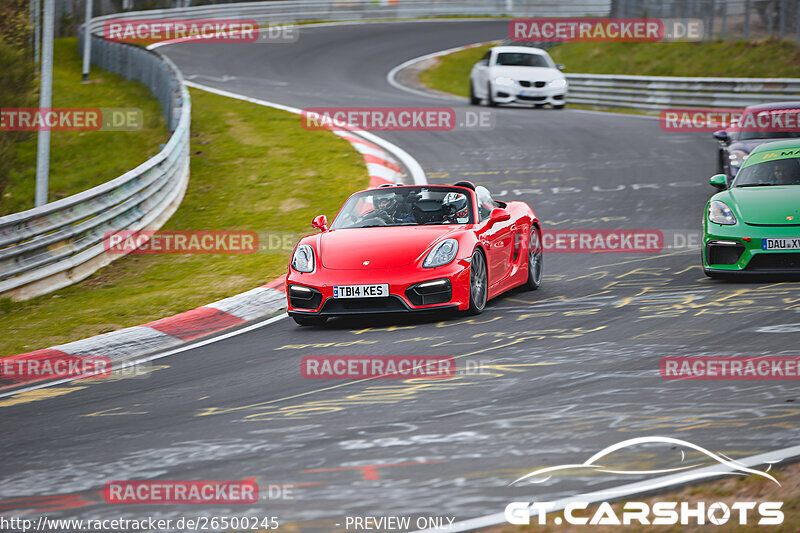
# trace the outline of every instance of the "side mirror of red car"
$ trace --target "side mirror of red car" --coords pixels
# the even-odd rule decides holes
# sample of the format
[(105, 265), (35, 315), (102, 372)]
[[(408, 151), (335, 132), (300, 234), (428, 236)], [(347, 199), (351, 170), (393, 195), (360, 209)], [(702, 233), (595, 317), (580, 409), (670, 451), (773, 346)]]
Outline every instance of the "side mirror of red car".
[(501, 208), (496, 208), (491, 211), (489, 221), (491, 225), (501, 222), (505, 221), (510, 220), (511, 216), (510, 212), (505, 209)]
[(325, 215), (319, 215), (313, 219), (312, 224), (313, 227), (320, 230), (320, 231), (325, 232), (328, 230), (327, 223), (327, 219)]

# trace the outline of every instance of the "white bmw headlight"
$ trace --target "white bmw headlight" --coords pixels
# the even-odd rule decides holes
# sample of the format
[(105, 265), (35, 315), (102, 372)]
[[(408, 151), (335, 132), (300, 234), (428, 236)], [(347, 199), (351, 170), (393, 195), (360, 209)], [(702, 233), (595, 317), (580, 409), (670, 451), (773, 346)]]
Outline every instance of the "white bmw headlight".
[(567, 86), (567, 80), (562, 78), (560, 79), (555, 79), (549, 82), (549, 87), (554, 88), (563, 88)]
[(748, 157), (750, 155), (745, 152), (741, 150), (734, 150), (729, 153), (729, 158), (730, 166), (738, 168), (741, 167)]
[(314, 271), (314, 255), (313, 250), (310, 245), (302, 244), (295, 249), (291, 262), (292, 268), (300, 272), (310, 273)]
[(430, 268), (447, 265), (447, 264), (454, 260), (458, 249), (458, 243), (456, 239), (445, 239), (434, 247), (427, 255), (423, 263), (423, 267)]
[(505, 77), (500, 76), (502, 77), (496, 77), (494, 81), (496, 85), (513, 85), (517, 82), (511, 78)]
[(708, 220), (715, 223), (723, 225), (732, 225), (736, 224), (736, 219), (731, 209), (723, 202), (716, 200), (712, 200), (709, 205), (708, 212)]

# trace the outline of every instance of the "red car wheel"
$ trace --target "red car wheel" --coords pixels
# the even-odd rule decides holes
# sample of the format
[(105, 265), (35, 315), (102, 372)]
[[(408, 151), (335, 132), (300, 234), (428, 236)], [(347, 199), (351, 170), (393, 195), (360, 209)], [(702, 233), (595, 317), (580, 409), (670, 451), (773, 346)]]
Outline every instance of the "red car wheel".
[(469, 313), (475, 315), (480, 314), (483, 310), (487, 301), (488, 289), (488, 278), (485, 258), (480, 250), (476, 250), (472, 255), (470, 269)]

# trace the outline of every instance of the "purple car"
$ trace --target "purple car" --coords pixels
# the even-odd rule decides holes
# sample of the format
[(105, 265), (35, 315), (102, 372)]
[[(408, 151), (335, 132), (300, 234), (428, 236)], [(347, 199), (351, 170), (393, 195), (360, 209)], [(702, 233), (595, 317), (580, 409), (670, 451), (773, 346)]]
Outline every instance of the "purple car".
[[(734, 126), (713, 133), (714, 138), (718, 140), (720, 144), (718, 155), (718, 172), (726, 174), (728, 186), (742, 165), (749, 155), (757, 146), (766, 142), (796, 138), (800, 138), (800, 131), (775, 131), (771, 129), (767, 131), (738, 131)], [(742, 118), (742, 123), (748, 114), (754, 115), (778, 111), (795, 110), (800, 111), (800, 101), (795, 101), (782, 102), (754, 105), (745, 108)]]

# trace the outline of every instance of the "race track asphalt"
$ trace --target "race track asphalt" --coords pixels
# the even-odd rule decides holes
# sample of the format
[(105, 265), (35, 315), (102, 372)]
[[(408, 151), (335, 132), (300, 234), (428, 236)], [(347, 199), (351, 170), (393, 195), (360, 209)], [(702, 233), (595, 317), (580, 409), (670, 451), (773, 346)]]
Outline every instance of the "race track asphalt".
[[(0, 456), (0, 513), (89, 518), (209, 516), (278, 516), (285, 531), (342, 531), (346, 516), (380, 515), (447, 516), (460, 520), (502, 511), (508, 502), (525, 498), (541, 500), (627, 483), (613, 474), (564, 477), (539, 486), (507, 486), (517, 477), (537, 467), (582, 462), (603, 447), (629, 438), (651, 435), (680, 438), (735, 458), (797, 444), (800, 421), (797, 386), (790, 381), (666, 381), (659, 376), (659, 361), (666, 356), (798, 355), (800, 285), (793, 283), (712, 281), (701, 273), (698, 248), (671, 247), (687, 236), (699, 236), (702, 207), (714, 191), (706, 182), (715, 169), (715, 142), (708, 133), (666, 133), (650, 118), (567, 109), (498, 108), (491, 131), (407, 132), (380, 133), (418, 159), (433, 184), (468, 179), (491, 188), (497, 198), (528, 201), (547, 229), (658, 229), (667, 236), (666, 249), (656, 254), (550, 253), (545, 258), (544, 286), (537, 292), (513, 292), (491, 301), (483, 314), (474, 318), (379, 318), (336, 320), (323, 328), (299, 328), (289, 319), (153, 362), (145, 377), (65, 384), (0, 400), (3, 434)], [(452, 106), (459, 114), (471, 109), (464, 100), (440, 100), (399, 91), (385, 81), (389, 69), (410, 58), (455, 46), (502, 38), (507, 22), (474, 20), (305, 27), (294, 44), (179, 44), (159, 49), (175, 61), (188, 80), (291, 106)], [(262, 486), (284, 486), (280, 495), (249, 506), (106, 505), (98, 492), (107, 481), (134, 479), (240, 479), (252, 477)], [(303, 355), (448, 355), (457, 357), (461, 372), (456, 379), (412, 383), (399, 380), (327, 381), (304, 379), (299, 372)], [(641, 449), (625, 454), (626, 467), (652, 468), (670, 459), (662, 449)]]

